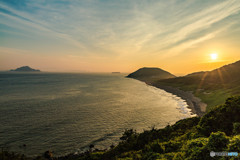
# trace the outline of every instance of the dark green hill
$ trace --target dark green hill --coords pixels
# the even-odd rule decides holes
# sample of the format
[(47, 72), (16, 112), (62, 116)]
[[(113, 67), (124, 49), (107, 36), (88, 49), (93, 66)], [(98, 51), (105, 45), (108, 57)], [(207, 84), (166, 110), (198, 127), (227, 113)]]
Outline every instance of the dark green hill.
[(157, 86), (169, 86), (176, 87), (185, 91), (192, 91), (196, 96), (201, 98), (204, 102), (208, 104), (209, 108), (216, 105), (223, 103), (226, 98), (232, 95), (240, 94), (240, 61), (237, 61), (237, 62), (227, 65), (224, 66), (214, 70), (205, 72), (198, 72), (186, 75), (187, 76), (173, 78), (171, 79), (167, 79), (156, 81), (155, 81), (154, 85)]
[(166, 71), (159, 68), (151, 68), (143, 67), (145, 68), (141, 68), (134, 72), (128, 75), (127, 77), (136, 79), (149, 83), (153, 82), (157, 80), (164, 79), (174, 78), (177, 77), (172, 74)]
[(219, 88), (223, 87), (224, 88), (228, 88), (234, 85), (240, 84), (240, 61), (238, 61), (232, 64), (226, 65), (217, 69), (211, 71), (203, 72), (199, 72), (190, 74), (182, 77), (178, 77), (174, 79), (166, 80), (161, 80), (164, 82), (175, 83), (179, 83), (183, 84), (190, 85), (198, 84), (200, 88), (206, 89), (209, 88)]
[(40, 70), (32, 69), (31, 67), (27, 66), (22, 66), (24, 67), (20, 67), (16, 69), (14, 69), (9, 71), (22, 72), (40, 72)]

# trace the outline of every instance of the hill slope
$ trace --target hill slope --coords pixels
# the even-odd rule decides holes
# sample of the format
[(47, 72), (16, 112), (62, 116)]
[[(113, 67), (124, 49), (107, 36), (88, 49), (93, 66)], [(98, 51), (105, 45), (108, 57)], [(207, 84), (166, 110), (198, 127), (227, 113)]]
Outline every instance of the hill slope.
[(175, 79), (167, 80), (162, 80), (165, 82), (171, 82), (184, 84), (191, 85), (196, 84), (201, 85), (198, 87), (207, 88), (218, 88), (225, 87), (223, 88), (231, 87), (233, 83), (234, 84), (239, 84), (240, 78), (240, 61), (237, 61), (237, 62), (230, 64), (224, 66), (214, 70), (205, 72), (200, 72), (194, 73), (181, 77), (176, 77)]
[(167, 86), (176, 87), (182, 90), (187, 91), (191, 91), (198, 97), (199, 97), (210, 106), (209, 108), (216, 105), (222, 104), (226, 98), (232, 95), (240, 94), (240, 61), (237, 61), (237, 62), (227, 65), (211, 71), (193, 73), (182, 77), (178, 77), (170, 79), (161, 80), (155, 81), (154, 85), (159, 87), (162, 86)]
[(177, 77), (172, 74), (159, 68), (151, 68), (143, 67), (145, 68), (141, 68), (134, 72), (128, 75), (127, 77), (136, 79), (149, 83), (153, 82), (157, 80), (163, 79), (167, 79)]

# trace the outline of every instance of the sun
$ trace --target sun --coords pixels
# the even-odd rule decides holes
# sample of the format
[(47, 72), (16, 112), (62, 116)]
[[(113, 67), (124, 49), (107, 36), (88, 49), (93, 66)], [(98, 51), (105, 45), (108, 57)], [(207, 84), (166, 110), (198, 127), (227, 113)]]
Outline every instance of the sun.
[(218, 53), (211, 53), (210, 56), (212, 60), (217, 60), (218, 58)]

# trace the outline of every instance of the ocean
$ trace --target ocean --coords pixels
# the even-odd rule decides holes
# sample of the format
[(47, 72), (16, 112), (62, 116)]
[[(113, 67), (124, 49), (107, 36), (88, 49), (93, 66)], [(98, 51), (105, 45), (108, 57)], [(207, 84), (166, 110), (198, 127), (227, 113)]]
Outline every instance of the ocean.
[(52, 150), (55, 156), (65, 155), (71, 153), (79, 153), (87, 150), (92, 143), (96, 148), (101, 149), (109, 148), (112, 144), (115, 145), (120, 141), (120, 137), (126, 129), (134, 129), (139, 132), (153, 128), (162, 128), (169, 124), (173, 124), (180, 119), (191, 117), (191, 112), (184, 100), (163, 90), (147, 85), (144, 83), (133, 79), (125, 78), (126, 74), (88, 74), (66, 73), (18, 73), (2, 72), (0, 75), (0, 147), (4, 148), (31, 156), (35, 156), (40, 155), (48, 150)]

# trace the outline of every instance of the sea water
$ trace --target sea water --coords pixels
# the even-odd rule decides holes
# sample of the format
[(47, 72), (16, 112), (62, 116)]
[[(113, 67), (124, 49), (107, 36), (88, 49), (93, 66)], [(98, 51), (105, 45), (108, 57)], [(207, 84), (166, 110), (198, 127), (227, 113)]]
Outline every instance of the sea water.
[(32, 156), (40, 155), (47, 150), (53, 151), (55, 156), (65, 155), (71, 153), (79, 153), (87, 150), (90, 144), (94, 144), (95, 148), (102, 149), (109, 148), (110, 145), (116, 145), (125, 129), (134, 129), (139, 132), (153, 128), (161, 128), (169, 124), (173, 124), (178, 120), (192, 116), (185, 101), (176, 96), (141, 82), (133, 79), (125, 78), (126, 74), (92, 74), (48, 73), (5, 73), (0, 73), (0, 147), (8, 148), (8, 150)]

